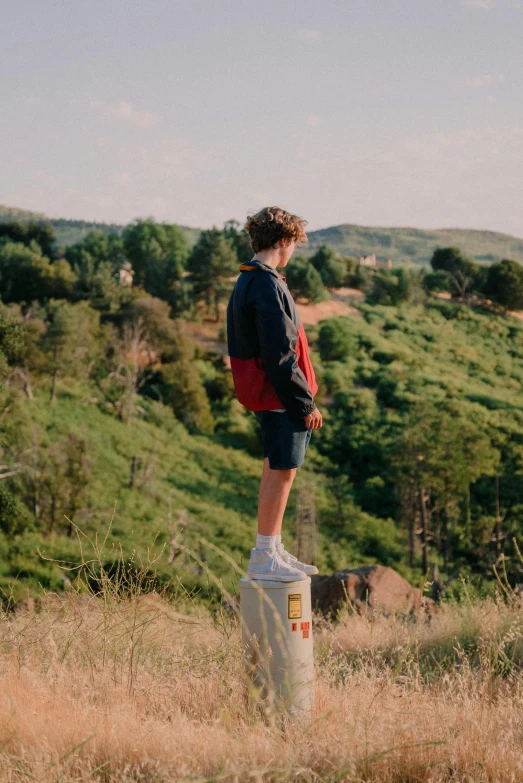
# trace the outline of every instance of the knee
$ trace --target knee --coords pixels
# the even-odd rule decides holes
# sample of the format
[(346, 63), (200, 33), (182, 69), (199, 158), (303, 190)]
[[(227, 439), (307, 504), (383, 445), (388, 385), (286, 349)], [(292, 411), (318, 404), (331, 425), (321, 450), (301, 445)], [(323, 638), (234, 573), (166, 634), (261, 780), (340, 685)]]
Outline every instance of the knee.
[(275, 470), (274, 473), (278, 474), (278, 479), (283, 484), (292, 483), (295, 477), (297, 469), (293, 467), (292, 469), (280, 470)]

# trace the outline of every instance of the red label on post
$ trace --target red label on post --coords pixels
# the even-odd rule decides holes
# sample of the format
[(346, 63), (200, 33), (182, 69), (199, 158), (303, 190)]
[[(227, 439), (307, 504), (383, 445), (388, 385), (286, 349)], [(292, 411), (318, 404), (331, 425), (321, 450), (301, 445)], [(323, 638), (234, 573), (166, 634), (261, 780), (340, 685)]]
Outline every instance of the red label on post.
[(297, 630), (297, 623), (293, 622), (292, 625), (292, 632), (298, 631)]
[(300, 625), (300, 629), (303, 631), (309, 631), (310, 629), (310, 622), (301, 622)]
[(302, 638), (304, 639), (308, 639), (309, 637), (309, 630), (304, 630), (306, 629), (302, 630)]

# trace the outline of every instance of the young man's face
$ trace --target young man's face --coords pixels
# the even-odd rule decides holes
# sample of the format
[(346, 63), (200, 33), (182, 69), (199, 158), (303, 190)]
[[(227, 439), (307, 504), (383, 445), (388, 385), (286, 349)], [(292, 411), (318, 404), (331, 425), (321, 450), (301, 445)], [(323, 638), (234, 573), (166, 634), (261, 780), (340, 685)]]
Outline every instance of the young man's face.
[(280, 252), (279, 256), (279, 260), (278, 267), (282, 268), (286, 266), (294, 252), (297, 244), (293, 241), (287, 244), (285, 240), (281, 240), (277, 243)]

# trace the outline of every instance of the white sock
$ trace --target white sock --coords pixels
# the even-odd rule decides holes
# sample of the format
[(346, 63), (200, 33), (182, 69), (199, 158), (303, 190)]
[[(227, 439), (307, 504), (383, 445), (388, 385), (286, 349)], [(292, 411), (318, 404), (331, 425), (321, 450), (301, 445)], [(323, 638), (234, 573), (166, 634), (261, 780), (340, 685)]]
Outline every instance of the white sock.
[(259, 551), (275, 551), (277, 543), (281, 542), (281, 536), (266, 536), (258, 533), (256, 539), (256, 549)]

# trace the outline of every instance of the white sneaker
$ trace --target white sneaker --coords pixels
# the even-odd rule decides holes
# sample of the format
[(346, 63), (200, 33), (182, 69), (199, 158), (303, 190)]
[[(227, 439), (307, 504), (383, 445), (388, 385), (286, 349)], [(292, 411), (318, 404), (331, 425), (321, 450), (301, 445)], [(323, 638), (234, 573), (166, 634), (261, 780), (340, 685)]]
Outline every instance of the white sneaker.
[(286, 582), (301, 581), (307, 579), (307, 575), (301, 570), (289, 564), (281, 557), (280, 553), (274, 550), (263, 550), (251, 549), (251, 554), (248, 566), (247, 576), (254, 580), (270, 580)]
[(317, 575), (319, 572), (316, 566), (306, 564), (300, 561), (294, 556), (287, 552), (284, 547), (283, 543), (276, 544), (276, 552), (285, 563), (290, 566), (303, 572), (308, 576), (313, 575)]

